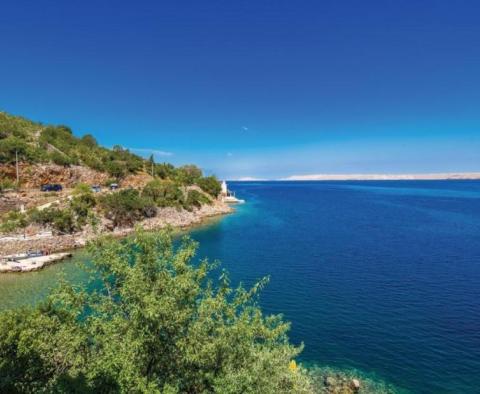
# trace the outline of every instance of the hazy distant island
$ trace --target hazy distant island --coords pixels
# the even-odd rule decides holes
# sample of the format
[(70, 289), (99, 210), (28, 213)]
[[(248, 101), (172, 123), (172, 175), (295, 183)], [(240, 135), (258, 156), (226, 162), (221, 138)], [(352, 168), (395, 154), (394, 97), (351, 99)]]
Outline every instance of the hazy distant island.
[(320, 174), (294, 175), (279, 179), (283, 181), (306, 181), (310, 180), (315, 181), (346, 180), (473, 180), (480, 179), (480, 172), (460, 172), (456, 173), (428, 173), (406, 174)]

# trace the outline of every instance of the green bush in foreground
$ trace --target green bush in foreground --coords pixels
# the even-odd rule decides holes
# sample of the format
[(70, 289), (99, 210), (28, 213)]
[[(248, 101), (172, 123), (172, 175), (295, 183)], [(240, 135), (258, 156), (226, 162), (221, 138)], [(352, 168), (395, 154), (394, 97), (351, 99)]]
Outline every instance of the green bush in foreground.
[(257, 304), (258, 293), (266, 281), (259, 282), (250, 290), (230, 288), (228, 276), (224, 272), (218, 280), (212, 280), (214, 266), (207, 261), (192, 264), (197, 245), (186, 237), (177, 248), (173, 248), (171, 236), (166, 232), (148, 234), (138, 229), (135, 236), (122, 242), (105, 238), (89, 246), (95, 274), (93, 285), (80, 289), (64, 283), (37, 307), (4, 312), (0, 317), (0, 392), (197, 393), (312, 393), (311, 383), (305, 372), (291, 360), (302, 350), (289, 344), (287, 334), (290, 325), (277, 316), (264, 316)]

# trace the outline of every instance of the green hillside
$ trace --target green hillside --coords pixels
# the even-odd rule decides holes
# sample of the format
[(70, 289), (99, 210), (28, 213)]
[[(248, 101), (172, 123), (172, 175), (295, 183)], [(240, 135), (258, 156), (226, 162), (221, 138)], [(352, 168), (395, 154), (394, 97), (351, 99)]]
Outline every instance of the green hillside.
[(211, 189), (213, 184), (216, 195), (218, 187), (212, 179), (204, 178), (201, 170), (192, 164), (176, 168), (168, 163), (155, 163), (152, 156), (148, 161), (117, 144), (111, 149), (100, 146), (92, 134), (86, 134), (81, 137), (75, 136), (70, 128), (64, 125), (46, 125), (0, 111), (0, 165), (15, 164), (17, 151), (19, 161), (32, 164), (45, 163), (53, 163), (66, 166), (73, 165), (82, 165), (98, 171), (108, 173), (112, 178), (121, 179), (128, 175), (144, 171), (161, 179), (170, 179), (181, 185), (199, 184), (203, 189)]
[(20, 161), (31, 163), (53, 163), (61, 165), (83, 165), (102, 172), (109, 172), (112, 176), (120, 178), (130, 173), (135, 173), (143, 169), (145, 160), (138, 156), (119, 146), (109, 149), (99, 146), (93, 135), (87, 134), (82, 137), (76, 137), (68, 126), (60, 125), (45, 125), (31, 121), (22, 117), (0, 112), (0, 164), (9, 164), (15, 162), (15, 155), (17, 151)]

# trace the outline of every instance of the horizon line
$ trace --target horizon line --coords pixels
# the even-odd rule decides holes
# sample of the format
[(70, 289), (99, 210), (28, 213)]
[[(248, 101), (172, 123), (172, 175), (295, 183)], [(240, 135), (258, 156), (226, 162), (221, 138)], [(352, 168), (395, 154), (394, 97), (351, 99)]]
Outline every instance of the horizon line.
[(428, 180), (480, 180), (480, 172), (440, 172), (438, 173), (364, 173), (336, 174), (328, 174), (324, 173), (318, 174), (314, 174), (294, 175), (285, 177), (275, 178), (241, 177), (237, 178), (228, 179), (226, 180), (239, 182), (266, 181), (321, 181), (344, 180)]

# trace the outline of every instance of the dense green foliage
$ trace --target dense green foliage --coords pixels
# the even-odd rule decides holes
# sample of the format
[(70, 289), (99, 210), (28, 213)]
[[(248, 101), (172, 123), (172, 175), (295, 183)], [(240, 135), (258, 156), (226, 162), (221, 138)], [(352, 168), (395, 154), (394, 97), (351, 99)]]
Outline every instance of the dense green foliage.
[(197, 181), (202, 177), (202, 173), (201, 169), (194, 165), (185, 165), (180, 167), (175, 170), (175, 178), (180, 184), (185, 185), (191, 185), (196, 184)]
[(100, 205), (108, 219), (112, 220), (114, 226), (130, 226), (144, 217), (152, 217), (156, 215), (156, 206), (154, 201), (149, 198), (141, 196), (137, 190), (133, 189), (125, 189), (100, 197)]
[(155, 164), (154, 169), (154, 175), (162, 179), (174, 179), (175, 177), (175, 173), (176, 169), (175, 168), (172, 164), (168, 163), (162, 163), (158, 164)]
[(19, 137), (13, 136), (11, 135), (4, 138), (0, 138), (0, 164), (10, 164), (15, 162), (17, 153), (19, 160), (29, 162), (41, 162), (47, 160), (48, 156), (43, 150), (39, 148), (27, 143)]
[(12, 189), (15, 187), (15, 183), (10, 179), (0, 178), (0, 194), (7, 190)]
[(202, 205), (211, 203), (211, 200), (204, 194), (196, 190), (189, 190), (187, 194), (187, 196), (184, 202), (184, 208), (188, 210), (192, 210), (194, 208), (200, 208)]
[(27, 214), (16, 211), (10, 211), (1, 219), (3, 219), (0, 225), (0, 232), (7, 233), (15, 231), (20, 229), (24, 229), (28, 226), (29, 222), (29, 218)]
[(17, 152), (20, 161), (32, 163), (43, 163), (52, 162), (56, 164), (65, 166), (76, 165), (84, 165), (98, 171), (107, 172), (111, 177), (110, 183), (117, 182), (126, 176), (143, 170), (147, 173), (164, 180), (170, 180), (181, 186), (199, 185), (204, 191), (212, 196), (217, 197), (220, 191), (220, 184), (215, 177), (203, 177), (201, 169), (194, 165), (185, 165), (177, 168), (168, 163), (155, 163), (153, 156), (146, 160), (117, 145), (111, 149), (107, 149), (100, 146), (91, 134), (87, 134), (82, 137), (76, 137), (68, 126), (61, 125), (55, 126), (51, 125), (45, 126), (39, 123), (32, 122), (24, 118), (0, 112), (0, 164), (14, 164)]
[(75, 232), (80, 226), (77, 222), (75, 214), (73, 210), (69, 208), (62, 209), (54, 206), (41, 210), (33, 210), (29, 212), (28, 218), (29, 222), (40, 224), (50, 228), (60, 234), (69, 234)]
[(77, 223), (79, 227), (83, 227), (87, 223), (87, 219), (93, 215), (92, 209), (96, 206), (97, 202), (95, 198), (91, 192), (88, 193), (78, 194), (71, 199), (70, 203), (70, 207), (76, 216)]
[(178, 185), (174, 182), (169, 180), (163, 180), (155, 179), (146, 184), (142, 191), (142, 195), (154, 201), (157, 206), (162, 207), (166, 207), (170, 206), (175, 207), (179, 207), (183, 206), (184, 200), (184, 196), (182, 191)]
[(32, 137), (36, 132), (42, 128), (42, 124), (33, 122), (23, 117), (10, 115), (4, 112), (0, 112), (0, 139), (10, 136), (18, 137), (25, 141), (32, 141)]
[(16, 151), (20, 161), (35, 163), (53, 162), (60, 165), (83, 164), (96, 170), (109, 172), (113, 177), (118, 179), (130, 173), (134, 173), (142, 169), (145, 161), (140, 157), (117, 145), (111, 150), (99, 146), (93, 136), (88, 134), (80, 138), (74, 136), (71, 129), (66, 126), (44, 126), (19, 117), (0, 112), (0, 163), (14, 163)]
[(214, 197), (218, 197), (221, 191), (221, 185), (218, 179), (214, 176), (207, 176), (209, 177), (204, 177), (197, 180), (197, 185), (204, 191)]
[(292, 361), (302, 349), (290, 345), (286, 336), (289, 326), (278, 316), (264, 316), (257, 304), (258, 291), (266, 284), (263, 280), (249, 290), (230, 288), (228, 276), (223, 272), (218, 280), (213, 281), (215, 267), (207, 261), (192, 264), (197, 245), (186, 238), (175, 250), (170, 235), (164, 232), (147, 234), (138, 230), (135, 236), (122, 242), (104, 238), (90, 246), (95, 275), (94, 282), (83, 290), (65, 283), (38, 307), (4, 312), (0, 317), (0, 392), (153, 393), (312, 393), (311, 383), (305, 372)]

